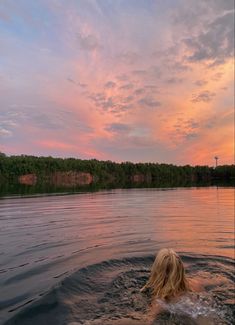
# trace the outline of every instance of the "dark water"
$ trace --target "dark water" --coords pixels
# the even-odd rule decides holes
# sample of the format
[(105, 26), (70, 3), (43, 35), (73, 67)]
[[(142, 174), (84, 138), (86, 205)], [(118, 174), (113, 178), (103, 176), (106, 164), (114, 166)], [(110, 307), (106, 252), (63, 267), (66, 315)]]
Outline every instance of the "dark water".
[[(1, 323), (16, 324), (110, 324), (110, 320), (126, 317), (142, 320), (148, 309), (149, 298), (138, 290), (146, 281), (153, 258), (158, 249), (164, 247), (171, 247), (180, 253), (186, 266), (188, 278), (207, 279), (208, 284), (205, 292), (201, 294), (199, 310), (213, 311), (214, 324), (233, 324), (234, 298), (234, 188), (212, 188), (144, 189), (114, 190), (83, 194), (61, 196), (45, 196), (22, 198), (6, 198), (0, 200), (0, 274), (1, 294), (0, 301)], [(189, 320), (178, 319), (176, 315), (162, 315), (156, 324), (191, 324)]]

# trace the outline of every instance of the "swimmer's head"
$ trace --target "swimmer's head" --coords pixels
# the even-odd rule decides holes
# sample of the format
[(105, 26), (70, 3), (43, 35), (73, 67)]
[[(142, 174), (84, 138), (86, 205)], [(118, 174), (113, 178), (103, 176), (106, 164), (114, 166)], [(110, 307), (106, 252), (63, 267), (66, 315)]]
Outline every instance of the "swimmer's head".
[(188, 291), (189, 289), (188, 283), (185, 275), (185, 271), (183, 263), (181, 259), (178, 254), (171, 249), (161, 249), (158, 253), (152, 266), (151, 271), (150, 277), (148, 281), (142, 290), (148, 288), (150, 289), (154, 297), (167, 300), (180, 295)]

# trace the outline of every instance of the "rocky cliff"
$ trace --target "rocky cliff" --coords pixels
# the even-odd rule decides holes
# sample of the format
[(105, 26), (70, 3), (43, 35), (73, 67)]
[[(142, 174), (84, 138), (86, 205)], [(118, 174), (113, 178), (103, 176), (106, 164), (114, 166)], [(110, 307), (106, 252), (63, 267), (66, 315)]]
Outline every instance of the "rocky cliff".
[[(47, 183), (54, 186), (69, 187), (79, 186), (86, 185), (90, 185), (93, 181), (93, 177), (90, 173), (80, 172), (70, 171), (66, 171), (68, 172), (55, 172), (45, 176), (40, 181)], [(18, 181), (20, 184), (27, 185), (36, 185), (38, 182), (38, 178), (36, 174), (26, 174), (18, 177)]]

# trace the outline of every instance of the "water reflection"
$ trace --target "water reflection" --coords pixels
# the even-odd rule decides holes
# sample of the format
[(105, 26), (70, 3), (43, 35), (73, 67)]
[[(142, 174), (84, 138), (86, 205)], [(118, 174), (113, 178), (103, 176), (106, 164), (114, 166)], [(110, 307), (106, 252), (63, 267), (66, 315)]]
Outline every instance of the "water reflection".
[(172, 247), (178, 251), (193, 254), (230, 257), (234, 258), (234, 243), (233, 239), (234, 223), (234, 188), (211, 188), (147, 189), (129, 189), (102, 191), (95, 193), (88, 193), (72, 195), (13, 198), (1, 199), (0, 204), (0, 245), (1, 257), (0, 273), (1, 295), (5, 301), (9, 301), (11, 307), (22, 303), (27, 299), (41, 293), (60, 279), (77, 269), (87, 265), (110, 259), (153, 254), (161, 247)]

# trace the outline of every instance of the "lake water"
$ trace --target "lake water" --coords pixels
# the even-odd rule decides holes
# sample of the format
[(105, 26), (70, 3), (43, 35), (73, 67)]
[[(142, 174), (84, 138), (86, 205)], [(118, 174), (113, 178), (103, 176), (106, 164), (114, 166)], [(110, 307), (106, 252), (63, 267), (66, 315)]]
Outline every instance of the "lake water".
[(125, 316), (140, 319), (146, 311), (146, 301), (139, 292), (139, 288), (143, 285), (149, 274), (149, 268), (157, 251), (163, 247), (171, 247), (180, 253), (186, 266), (188, 276), (192, 278), (203, 278), (211, 281), (202, 299), (217, 315), (217, 324), (233, 324), (234, 301), (234, 188), (203, 187), (199, 188), (154, 189), (122, 189), (70, 195), (65, 195), (1, 198), (0, 203), (0, 283), (1, 287), (0, 308), (0, 323), (15, 324), (96, 324), (99, 320), (104, 324), (109, 319), (117, 319)]

